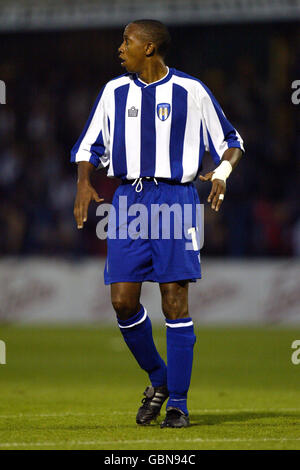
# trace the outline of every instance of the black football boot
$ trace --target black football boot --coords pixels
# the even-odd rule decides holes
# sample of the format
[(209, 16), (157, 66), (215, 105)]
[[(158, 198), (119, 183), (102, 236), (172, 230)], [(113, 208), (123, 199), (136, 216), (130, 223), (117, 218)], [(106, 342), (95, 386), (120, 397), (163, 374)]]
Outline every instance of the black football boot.
[(165, 386), (156, 387), (148, 386), (144, 392), (145, 397), (142, 400), (143, 405), (140, 407), (136, 416), (136, 423), (140, 425), (148, 425), (159, 416), (161, 408), (163, 404), (169, 395), (167, 387)]
[(161, 423), (160, 427), (163, 428), (168, 427), (173, 428), (177, 428), (188, 427), (190, 424), (188, 415), (185, 414), (181, 409), (172, 407), (168, 407), (167, 410), (165, 420)]

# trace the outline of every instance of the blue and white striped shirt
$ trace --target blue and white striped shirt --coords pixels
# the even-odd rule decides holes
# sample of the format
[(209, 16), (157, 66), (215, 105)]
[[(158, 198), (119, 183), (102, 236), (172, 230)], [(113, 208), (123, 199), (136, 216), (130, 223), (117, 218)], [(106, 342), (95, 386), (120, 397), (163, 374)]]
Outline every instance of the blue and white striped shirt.
[(220, 106), (210, 91), (200, 80), (170, 67), (166, 76), (159, 81), (147, 84), (140, 80), (136, 74), (127, 73), (108, 82), (99, 93), (83, 132), (71, 152), (71, 162), (89, 161), (97, 168), (108, 166), (107, 176), (120, 178), (133, 179), (146, 176), (168, 178), (183, 183), (194, 180), (201, 168), (201, 162), (205, 150), (209, 151), (217, 166), (226, 149), (233, 147), (244, 149), (241, 137), (225, 116)]

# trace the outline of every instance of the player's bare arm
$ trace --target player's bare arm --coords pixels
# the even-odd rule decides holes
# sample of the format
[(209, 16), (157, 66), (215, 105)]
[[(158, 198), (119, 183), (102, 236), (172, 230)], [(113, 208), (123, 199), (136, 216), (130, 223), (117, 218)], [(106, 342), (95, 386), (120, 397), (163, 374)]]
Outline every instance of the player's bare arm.
[(101, 199), (92, 185), (90, 179), (91, 174), (95, 167), (89, 162), (83, 161), (78, 163), (78, 173), (77, 188), (77, 192), (74, 205), (74, 215), (78, 229), (82, 229), (84, 224), (87, 220), (88, 208), (91, 201), (93, 200), (96, 202), (101, 202), (105, 199)]
[[(215, 178), (212, 180), (212, 178), (216, 170), (204, 174), (204, 176), (200, 175), (199, 179), (204, 182), (208, 181), (212, 181), (212, 184), (211, 190), (207, 200), (210, 204), (211, 201), (211, 208), (218, 212), (223, 201), (226, 190), (226, 173), (224, 179)], [(228, 161), (231, 166), (232, 170), (236, 167), (242, 156), (243, 152), (238, 148), (228, 148), (224, 153), (222, 157), (221, 163)]]

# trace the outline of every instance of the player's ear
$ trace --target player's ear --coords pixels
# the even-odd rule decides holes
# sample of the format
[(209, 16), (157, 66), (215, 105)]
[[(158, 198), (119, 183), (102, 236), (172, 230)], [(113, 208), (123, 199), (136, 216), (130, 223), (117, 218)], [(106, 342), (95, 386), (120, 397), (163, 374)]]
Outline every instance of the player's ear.
[(145, 47), (145, 50), (146, 56), (150, 57), (150, 56), (154, 55), (155, 51), (156, 47), (155, 49), (155, 44), (152, 42), (148, 42)]

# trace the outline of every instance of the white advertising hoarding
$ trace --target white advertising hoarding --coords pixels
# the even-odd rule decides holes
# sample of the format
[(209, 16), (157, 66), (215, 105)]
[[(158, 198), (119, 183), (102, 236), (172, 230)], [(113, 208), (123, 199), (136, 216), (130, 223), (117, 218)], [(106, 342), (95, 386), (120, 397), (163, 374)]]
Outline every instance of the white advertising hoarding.
[[(36, 258), (18, 259), (8, 258), (0, 261), (0, 323), (62, 323), (74, 323), (115, 322), (115, 315), (110, 302), (110, 287), (104, 285), (103, 279), (104, 259), (86, 259), (79, 262), (73, 262), (60, 259), (48, 259)], [(190, 284), (189, 301), (189, 313), (197, 324), (287, 324), (300, 323), (300, 262), (291, 260), (235, 261), (224, 259), (203, 259), (202, 264), (203, 279)], [(150, 317), (155, 322), (162, 322), (163, 318), (159, 288), (158, 284), (148, 282), (143, 284), (141, 302), (146, 307)]]

